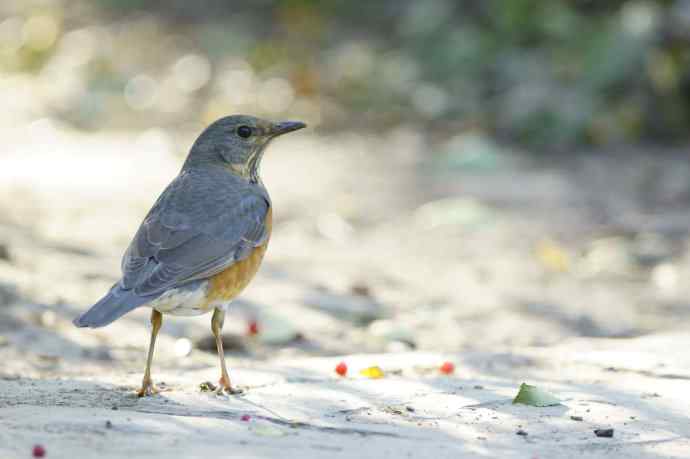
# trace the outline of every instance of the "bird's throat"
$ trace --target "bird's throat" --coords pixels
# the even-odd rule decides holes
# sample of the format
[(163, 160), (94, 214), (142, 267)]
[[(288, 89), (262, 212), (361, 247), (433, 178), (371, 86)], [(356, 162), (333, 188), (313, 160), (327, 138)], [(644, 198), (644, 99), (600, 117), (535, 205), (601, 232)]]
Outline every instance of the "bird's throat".
[(263, 149), (253, 154), (246, 163), (230, 163), (226, 166), (233, 174), (241, 177), (252, 183), (260, 183), (260, 178), (259, 176), (261, 159), (263, 155)]

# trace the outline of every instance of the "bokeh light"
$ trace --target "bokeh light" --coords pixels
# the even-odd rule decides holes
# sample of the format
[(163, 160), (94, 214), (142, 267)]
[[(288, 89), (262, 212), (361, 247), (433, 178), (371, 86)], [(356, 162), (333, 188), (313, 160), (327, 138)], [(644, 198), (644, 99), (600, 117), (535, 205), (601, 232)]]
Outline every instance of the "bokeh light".
[(145, 110), (153, 107), (157, 100), (158, 92), (158, 83), (151, 77), (147, 75), (137, 75), (128, 81), (124, 91), (124, 96), (127, 103), (133, 110)]

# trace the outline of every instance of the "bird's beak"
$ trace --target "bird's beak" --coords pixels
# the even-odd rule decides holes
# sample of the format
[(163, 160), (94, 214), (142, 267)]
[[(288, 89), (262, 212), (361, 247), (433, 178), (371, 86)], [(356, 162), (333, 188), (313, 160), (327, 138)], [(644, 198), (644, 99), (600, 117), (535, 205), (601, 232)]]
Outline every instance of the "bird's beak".
[(271, 131), (271, 136), (278, 136), (290, 132), (301, 129), (306, 127), (306, 123), (295, 121), (286, 121), (284, 122), (280, 122), (273, 124)]

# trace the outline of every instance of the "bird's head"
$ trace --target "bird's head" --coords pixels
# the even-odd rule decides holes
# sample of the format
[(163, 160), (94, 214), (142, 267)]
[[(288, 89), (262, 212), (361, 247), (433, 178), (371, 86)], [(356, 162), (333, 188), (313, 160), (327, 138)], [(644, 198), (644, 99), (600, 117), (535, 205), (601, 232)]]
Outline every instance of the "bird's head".
[(273, 122), (246, 115), (233, 115), (219, 119), (206, 128), (195, 142), (185, 163), (184, 168), (205, 164), (222, 165), (232, 172), (254, 182), (258, 181), (259, 166), (264, 152), (270, 141), (280, 135), (307, 127), (304, 123), (295, 121)]

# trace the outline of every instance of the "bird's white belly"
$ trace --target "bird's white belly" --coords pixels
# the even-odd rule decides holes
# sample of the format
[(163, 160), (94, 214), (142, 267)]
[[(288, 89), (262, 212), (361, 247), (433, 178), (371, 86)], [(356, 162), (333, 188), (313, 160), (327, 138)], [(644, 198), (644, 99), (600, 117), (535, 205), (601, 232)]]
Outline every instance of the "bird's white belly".
[(222, 305), (208, 302), (207, 297), (208, 287), (208, 281), (200, 281), (185, 286), (168, 290), (149, 304), (153, 308), (162, 313), (166, 314), (182, 316), (193, 316), (205, 314), (217, 307), (222, 307)]

